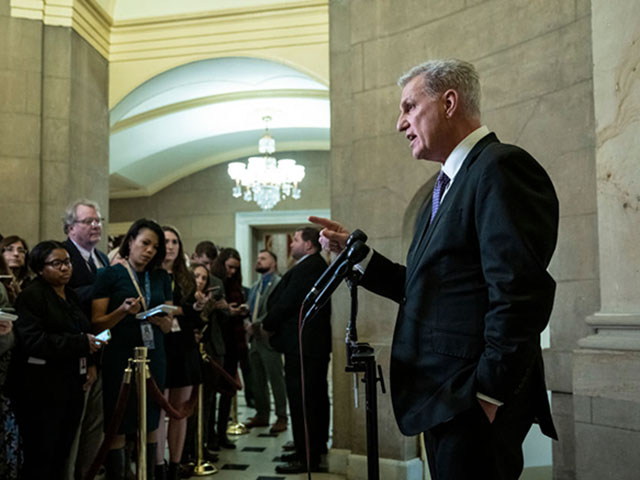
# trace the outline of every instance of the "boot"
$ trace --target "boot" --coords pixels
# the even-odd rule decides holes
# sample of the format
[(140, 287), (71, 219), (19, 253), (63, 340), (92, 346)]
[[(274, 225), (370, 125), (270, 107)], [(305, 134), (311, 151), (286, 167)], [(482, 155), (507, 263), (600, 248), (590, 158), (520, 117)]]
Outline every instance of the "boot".
[(154, 474), (155, 480), (166, 480), (167, 476), (166, 475), (166, 467), (165, 463), (161, 464), (156, 464), (154, 467)]
[(106, 480), (125, 480), (125, 452), (123, 447), (119, 449), (113, 449), (108, 452), (105, 462), (106, 476)]
[(170, 462), (168, 466), (167, 475), (167, 476), (166, 480), (181, 480), (180, 463)]
[[(154, 476), (157, 459), (157, 443), (147, 443), (146, 450), (147, 475), (147, 480), (154, 480), (155, 476)], [(164, 467), (164, 465), (161, 466)]]

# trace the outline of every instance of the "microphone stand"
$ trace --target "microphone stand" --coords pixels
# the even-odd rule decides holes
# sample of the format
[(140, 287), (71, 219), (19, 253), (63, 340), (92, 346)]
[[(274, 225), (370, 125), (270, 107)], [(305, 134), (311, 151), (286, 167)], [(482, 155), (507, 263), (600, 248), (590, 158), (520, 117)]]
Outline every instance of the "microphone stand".
[(347, 362), (344, 371), (354, 373), (354, 393), (355, 407), (358, 408), (358, 373), (364, 372), (364, 381), (366, 388), (366, 420), (367, 454), (368, 480), (379, 480), (379, 457), (378, 434), (377, 403), (377, 392), (376, 385), (379, 380), (382, 393), (386, 392), (381, 366), (376, 363), (374, 349), (367, 343), (358, 342), (356, 322), (358, 310), (357, 288), (361, 275), (357, 270), (351, 270), (346, 279), (351, 295), (351, 310), (349, 322), (347, 326), (345, 344), (346, 342)]

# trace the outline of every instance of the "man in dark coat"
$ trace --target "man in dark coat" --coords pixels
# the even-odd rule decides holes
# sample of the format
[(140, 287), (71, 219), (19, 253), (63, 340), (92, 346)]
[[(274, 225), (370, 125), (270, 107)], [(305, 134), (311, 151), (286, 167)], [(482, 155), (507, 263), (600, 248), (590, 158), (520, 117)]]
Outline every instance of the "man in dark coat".
[[(303, 405), (303, 395), (299, 338), (300, 312), (303, 300), (316, 281), (327, 267), (327, 263), (320, 254), (319, 233), (317, 229), (306, 227), (296, 231), (291, 244), (291, 255), (297, 262), (283, 277), (268, 299), (267, 309), (268, 313), (262, 324), (264, 330), (273, 334), (270, 339), (272, 347), (277, 351), (284, 353), (285, 361), (285, 381), (287, 390), (295, 448), (295, 452), (288, 458), (289, 462), (276, 467), (277, 473), (299, 473), (307, 471), (306, 464)], [(305, 325), (302, 331), (302, 358), (304, 366), (304, 401), (306, 401), (306, 419), (309, 435), (309, 452), (311, 469), (316, 471), (320, 462), (320, 456), (326, 453), (329, 427), (329, 405), (327, 377), (331, 346), (330, 304), (326, 304), (316, 317)]]
[[(439, 162), (442, 166), (431, 197), (417, 219), (414, 239), (407, 256), (407, 267), (396, 264), (374, 251), (358, 266), (364, 272), (361, 285), (400, 304), (393, 340), (390, 377), (394, 412), (401, 431), (410, 436), (424, 431), (431, 475), (435, 480), (481, 478), (517, 480), (523, 468), (522, 443), (533, 422), (538, 422), (544, 434), (556, 438), (546, 393), (539, 336), (549, 321), (556, 286), (547, 269), (557, 241), (558, 203), (554, 188), (546, 172), (530, 154), (515, 146), (503, 144), (480, 122), (480, 83), (474, 65), (459, 60), (434, 60), (415, 67), (399, 80), (402, 91), (397, 129), (409, 140), (414, 158)], [(323, 233), (338, 252), (349, 234), (340, 224), (324, 219), (310, 218), (325, 227)]]
[[(95, 247), (101, 241), (103, 221), (98, 204), (89, 200), (77, 200), (68, 206), (65, 213), (63, 228), (68, 237), (63, 243), (69, 254), (73, 269), (71, 278), (68, 284), (77, 295), (81, 303), (81, 308), (91, 322), (91, 305), (93, 297), (93, 285), (95, 281), (97, 269), (109, 266), (109, 261), (106, 255)], [(84, 409), (80, 426), (70, 453), (66, 476), (67, 480), (84, 477), (92, 462), (102, 441), (103, 429), (102, 386), (96, 364), (88, 366)]]

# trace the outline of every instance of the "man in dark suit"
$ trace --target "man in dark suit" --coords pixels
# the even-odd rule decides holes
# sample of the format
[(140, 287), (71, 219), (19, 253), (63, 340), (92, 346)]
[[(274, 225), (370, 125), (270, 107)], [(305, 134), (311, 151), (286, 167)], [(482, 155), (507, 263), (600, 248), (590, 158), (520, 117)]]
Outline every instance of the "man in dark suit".
[[(316, 281), (327, 267), (327, 263), (320, 254), (319, 233), (316, 228), (306, 227), (296, 231), (290, 246), (292, 256), (297, 262), (283, 277), (270, 296), (267, 303), (267, 315), (262, 324), (263, 330), (274, 333), (270, 339), (271, 345), (275, 350), (284, 353), (285, 361), (285, 381), (290, 410), (295, 452), (284, 459), (290, 461), (275, 468), (277, 473), (299, 473), (307, 471), (305, 443), (303, 405), (302, 371), (299, 352), (299, 338), (300, 312), (303, 300)], [(326, 453), (329, 427), (329, 405), (327, 377), (331, 346), (330, 304), (327, 304), (312, 321), (304, 325), (302, 332), (302, 352), (304, 368), (304, 400), (306, 404), (306, 419), (309, 436), (309, 453), (311, 470), (316, 470), (320, 462), (320, 456)]]
[[(80, 298), (82, 310), (91, 322), (91, 307), (93, 288), (98, 268), (108, 267), (109, 263), (107, 256), (96, 248), (102, 236), (102, 221), (99, 206), (90, 200), (77, 200), (68, 206), (65, 213), (63, 228), (68, 237), (63, 243), (69, 254), (73, 269), (69, 285)], [(84, 477), (92, 462), (102, 441), (103, 429), (102, 388), (96, 365), (89, 365), (87, 372), (87, 382), (85, 386), (85, 403), (80, 426), (72, 447), (68, 461), (66, 476), (67, 480)]]
[[(401, 431), (408, 436), (424, 432), (431, 475), (435, 480), (480, 478), (517, 480), (523, 468), (522, 443), (533, 422), (538, 422), (544, 434), (556, 438), (546, 393), (539, 335), (548, 324), (556, 286), (547, 269), (557, 241), (558, 203), (552, 183), (543, 168), (523, 149), (502, 143), (480, 122), (480, 91), (478, 75), (473, 65), (457, 60), (436, 60), (416, 66), (398, 81), (403, 88), (397, 129), (406, 135), (415, 158), (442, 163), (432, 196), (417, 219), (414, 239), (407, 256), (407, 267), (396, 264), (374, 251), (361, 264), (363, 286), (400, 304), (391, 354), (391, 384), (394, 412)], [(323, 231), (333, 250), (340, 251), (349, 233), (340, 225), (325, 219), (310, 218), (325, 227)]]

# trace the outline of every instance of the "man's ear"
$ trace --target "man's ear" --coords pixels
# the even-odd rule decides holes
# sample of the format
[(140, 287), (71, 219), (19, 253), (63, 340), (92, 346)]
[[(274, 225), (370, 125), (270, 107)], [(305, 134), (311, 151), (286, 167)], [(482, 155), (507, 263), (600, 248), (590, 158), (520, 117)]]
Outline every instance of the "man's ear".
[(455, 113), (459, 108), (459, 96), (457, 91), (453, 89), (446, 90), (442, 96), (444, 103), (444, 110), (446, 118), (452, 118)]

